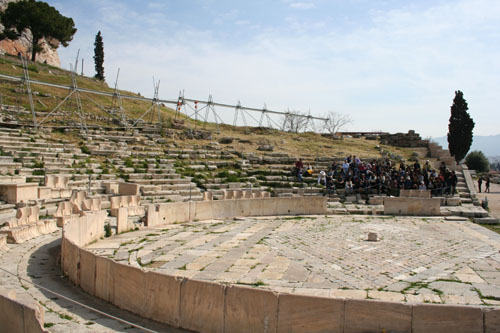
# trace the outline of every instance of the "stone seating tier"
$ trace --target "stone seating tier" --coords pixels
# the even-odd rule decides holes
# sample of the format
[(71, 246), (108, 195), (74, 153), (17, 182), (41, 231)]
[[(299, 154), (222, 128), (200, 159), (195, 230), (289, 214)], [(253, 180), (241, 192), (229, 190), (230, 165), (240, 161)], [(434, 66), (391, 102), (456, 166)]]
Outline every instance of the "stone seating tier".
[(170, 180), (171, 179), (176, 179), (180, 178), (180, 175), (174, 172), (176, 171), (172, 170), (164, 170), (169, 172), (167, 172), (159, 174), (149, 173), (131, 173), (127, 174), (129, 180), (140, 181), (150, 180), (155, 179), (161, 180), (162, 179)]
[(19, 134), (13, 136), (11, 135), (0, 133), (0, 144), (8, 143), (12, 142), (17, 143), (22, 142), (26, 143), (30, 143), (31, 142), (31, 138), (23, 136), (19, 136)]
[(16, 183), (8, 183), (4, 184), (0, 184), (0, 198), (8, 203), (15, 204), (19, 203), (23, 201), (36, 200), (38, 199), (38, 184), (34, 183), (26, 183), (22, 184)]
[(42, 220), (28, 224), (0, 230), (0, 233), (7, 235), (7, 242), (12, 243), (18, 244), (39, 236), (42, 235), (54, 232), (58, 230), (57, 224), (55, 219), (48, 220)]

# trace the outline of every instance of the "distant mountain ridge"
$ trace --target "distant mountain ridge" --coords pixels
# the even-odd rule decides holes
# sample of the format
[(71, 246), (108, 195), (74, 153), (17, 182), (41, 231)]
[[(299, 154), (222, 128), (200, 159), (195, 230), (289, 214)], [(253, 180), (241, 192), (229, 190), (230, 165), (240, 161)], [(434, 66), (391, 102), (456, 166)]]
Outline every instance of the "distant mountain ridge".
[[(500, 156), (500, 134), (495, 135), (487, 136), (474, 136), (472, 145), (469, 152), (475, 150), (482, 151), (487, 157)], [(444, 149), (448, 149), (448, 145), (447, 136), (442, 136), (444, 137), (431, 138), (431, 140), (441, 145)]]

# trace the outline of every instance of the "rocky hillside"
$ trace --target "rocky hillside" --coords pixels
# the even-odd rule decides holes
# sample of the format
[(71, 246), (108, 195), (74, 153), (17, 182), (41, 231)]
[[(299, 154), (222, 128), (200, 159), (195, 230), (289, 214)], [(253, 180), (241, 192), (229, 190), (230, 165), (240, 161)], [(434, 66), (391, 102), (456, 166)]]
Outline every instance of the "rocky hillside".
[[(5, 54), (16, 55), (20, 52), (26, 55), (29, 59), (30, 55), (30, 45), (31, 33), (28, 29), (23, 37), (15, 41), (10, 40), (6, 40), (0, 41), (0, 52)], [(41, 41), (42, 45), (43, 51), (37, 54), (37, 61), (43, 63), (45, 62), (50, 65), (60, 67), (60, 61), (59, 56), (56, 50), (51, 48), (45, 39)], [(20, 0), (0, 0), (0, 10), (3, 11), (7, 7), (9, 2), (16, 2)], [(3, 31), (3, 27), (4, 26), (0, 25), (0, 31)]]

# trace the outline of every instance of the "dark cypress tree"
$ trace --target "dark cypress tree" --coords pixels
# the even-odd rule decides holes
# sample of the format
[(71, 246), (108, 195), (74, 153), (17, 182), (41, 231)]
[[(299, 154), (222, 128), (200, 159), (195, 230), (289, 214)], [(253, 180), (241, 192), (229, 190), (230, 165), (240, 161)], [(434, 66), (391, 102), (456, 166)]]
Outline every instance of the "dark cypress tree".
[(104, 61), (104, 51), (102, 38), (100, 30), (96, 36), (94, 46), (95, 46), (94, 51), (94, 58), (96, 75), (94, 76), (98, 79), (104, 81), (105, 77), (104, 76), (104, 69), (103, 65)]
[(469, 150), (473, 140), (473, 130), (475, 123), (467, 112), (468, 108), (467, 102), (463, 97), (463, 93), (459, 90), (455, 92), (455, 97), (453, 101), (453, 105), (451, 107), (451, 115), (449, 121), (449, 131), (447, 137), (450, 154), (454, 157), (457, 163), (464, 158)]

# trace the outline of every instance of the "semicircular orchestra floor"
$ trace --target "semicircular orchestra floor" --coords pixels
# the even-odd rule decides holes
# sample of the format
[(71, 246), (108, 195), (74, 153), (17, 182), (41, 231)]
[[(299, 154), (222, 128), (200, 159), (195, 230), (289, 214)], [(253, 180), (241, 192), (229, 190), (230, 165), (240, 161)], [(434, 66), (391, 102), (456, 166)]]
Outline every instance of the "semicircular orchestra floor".
[[(369, 216), (317, 216), (242, 218), (223, 220), (197, 221), (186, 224), (176, 224), (125, 233), (101, 240), (87, 247), (95, 253), (144, 269), (201, 280), (248, 285), (283, 292), (332, 297), (364, 299), (368, 298), (406, 302), (500, 305), (500, 235), (467, 221), (450, 221), (440, 218)], [(367, 241), (369, 232), (377, 233), (379, 241)]]

